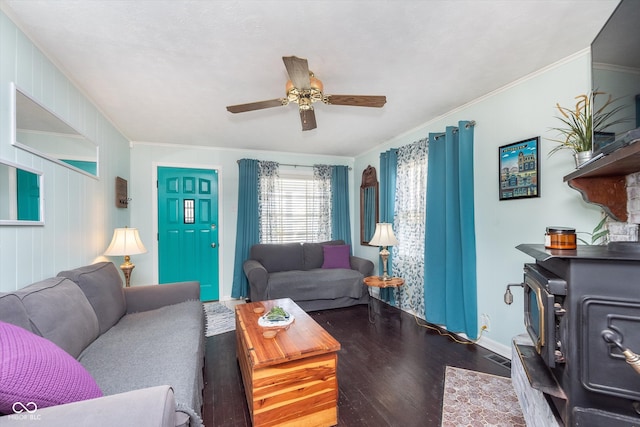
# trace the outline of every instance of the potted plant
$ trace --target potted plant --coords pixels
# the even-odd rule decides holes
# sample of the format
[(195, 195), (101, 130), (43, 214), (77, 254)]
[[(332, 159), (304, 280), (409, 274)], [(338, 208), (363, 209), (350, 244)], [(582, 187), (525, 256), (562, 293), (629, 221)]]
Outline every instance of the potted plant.
[(586, 245), (595, 245), (599, 243), (602, 244), (606, 244), (608, 240), (609, 232), (607, 225), (607, 221), (609, 217), (607, 213), (603, 211), (602, 214), (602, 218), (598, 224), (596, 225), (591, 233), (587, 232), (578, 232), (578, 234), (586, 234), (590, 236), (590, 242), (586, 240), (579, 237), (576, 239)]
[(558, 118), (566, 127), (551, 128), (561, 133), (564, 139), (554, 139), (554, 141), (560, 143), (550, 151), (549, 156), (562, 149), (569, 149), (573, 152), (576, 162), (576, 167), (591, 159), (593, 143), (592, 139), (594, 132), (602, 132), (615, 125), (628, 121), (628, 118), (614, 119), (616, 115), (625, 108), (625, 105), (614, 106), (617, 100), (610, 95), (603, 105), (593, 112), (596, 96), (606, 94), (603, 92), (593, 91), (589, 94), (582, 94), (576, 97), (577, 102), (574, 109), (563, 107), (557, 103), (556, 107), (561, 114)]

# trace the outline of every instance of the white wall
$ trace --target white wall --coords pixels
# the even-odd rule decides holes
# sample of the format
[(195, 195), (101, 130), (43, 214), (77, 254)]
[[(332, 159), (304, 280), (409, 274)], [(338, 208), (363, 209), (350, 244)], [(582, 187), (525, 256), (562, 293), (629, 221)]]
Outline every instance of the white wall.
[[(379, 153), (392, 147), (396, 148), (428, 136), (429, 132), (443, 131), (447, 125), (457, 125), (458, 120), (473, 120), (477, 122), (474, 135), (475, 222), (476, 228), (478, 296), (478, 315), (485, 313), (491, 318), (490, 332), (485, 332), (480, 343), (509, 357), (511, 337), (524, 332), (522, 292), (520, 288), (513, 288), (514, 302), (509, 307), (503, 303), (503, 296), (507, 284), (521, 282), (523, 263), (534, 261), (514, 248), (521, 243), (542, 243), (546, 227), (552, 225), (571, 226), (579, 231), (591, 231), (600, 219), (600, 209), (582, 201), (581, 195), (563, 182), (563, 177), (574, 169), (573, 159), (568, 152), (560, 152), (549, 158), (547, 153), (556, 145), (548, 139), (558, 137), (550, 128), (559, 126), (554, 107), (557, 101), (562, 105), (573, 105), (575, 96), (590, 91), (590, 56), (587, 51), (578, 54), (442, 116), (386, 143), (354, 159), (356, 177), (370, 164), (379, 169)], [(539, 170), (540, 184), (540, 198), (498, 201), (498, 147), (535, 136), (541, 136), (541, 146)], [(356, 245), (356, 254), (378, 260), (377, 249)]]
[[(11, 291), (47, 277), (55, 276), (59, 271), (92, 263), (102, 254), (109, 242), (113, 228), (128, 223), (128, 209), (115, 209), (115, 176), (129, 177), (129, 155), (128, 142), (72, 83), (15, 25), (4, 13), (0, 11), (0, 158), (44, 173), (44, 226), (0, 226), (0, 291)], [(100, 152), (99, 179), (91, 178), (12, 146), (11, 127), (10, 82), (15, 82), (18, 86), (98, 144)]]
[[(353, 159), (345, 157), (324, 156), (245, 150), (234, 150), (176, 145), (141, 143), (133, 143), (131, 154), (131, 190), (130, 194), (131, 222), (130, 226), (138, 228), (142, 239), (149, 253), (135, 256), (133, 261), (136, 265), (132, 278), (132, 285), (158, 283), (157, 250), (157, 192), (155, 180), (158, 166), (167, 166), (218, 169), (219, 173), (219, 222), (220, 284), (219, 299), (229, 299), (232, 287), (238, 200), (238, 159), (247, 158), (299, 165), (330, 164), (352, 166)], [(352, 193), (350, 209), (352, 220), (352, 241), (355, 239), (354, 210), (353, 201), (355, 197)], [(350, 188), (354, 188), (353, 169), (350, 174)]]
[[(157, 279), (157, 261), (155, 190), (155, 168), (160, 165), (216, 168), (220, 170), (221, 260), (221, 298), (229, 297), (231, 289), (235, 240), (238, 179), (237, 160), (244, 157), (298, 164), (326, 163), (352, 165), (351, 186), (352, 239), (356, 254), (378, 261), (378, 249), (358, 245), (358, 199), (361, 172), (369, 164), (379, 167), (379, 153), (389, 148), (405, 145), (461, 120), (475, 120), (475, 177), (478, 278), (478, 314), (487, 313), (491, 319), (491, 329), (480, 342), (504, 354), (512, 336), (523, 332), (522, 293), (514, 288), (514, 305), (506, 306), (502, 299), (506, 284), (521, 281), (523, 263), (532, 261), (514, 248), (519, 243), (542, 243), (546, 225), (572, 226), (581, 231), (590, 231), (599, 220), (599, 209), (583, 202), (579, 194), (563, 183), (563, 177), (573, 169), (573, 162), (568, 153), (560, 153), (548, 159), (547, 154), (554, 144), (547, 139), (557, 136), (549, 129), (560, 124), (555, 118), (554, 104), (573, 105), (575, 96), (590, 89), (589, 55), (584, 52), (438, 118), (387, 142), (355, 159), (266, 152), (228, 150), (136, 143), (130, 151), (126, 140), (73, 84), (4, 14), (0, 12), (0, 158), (44, 172), (45, 225), (41, 227), (0, 227), (0, 291), (12, 290), (53, 275), (61, 270), (90, 263), (100, 256), (108, 244), (113, 228), (127, 225), (138, 228), (150, 253), (136, 256), (133, 284), (155, 283)], [(14, 82), (99, 144), (100, 150), (99, 180), (93, 179), (13, 147), (10, 139), (9, 84)], [(538, 135), (542, 137), (540, 163), (541, 197), (533, 199), (498, 201), (498, 146)], [(128, 179), (131, 202), (128, 210), (114, 207), (115, 176)]]

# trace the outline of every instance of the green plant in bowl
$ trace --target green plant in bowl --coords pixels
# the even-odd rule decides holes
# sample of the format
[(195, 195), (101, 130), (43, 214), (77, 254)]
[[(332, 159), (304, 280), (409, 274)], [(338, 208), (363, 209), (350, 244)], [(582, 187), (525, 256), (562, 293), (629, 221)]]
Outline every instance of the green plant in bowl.
[(274, 306), (264, 317), (266, 320), (274, 322), (287, 320), (290, 316), (284, 309), (278, 306)]
[(629, 121), (629, 118), (615, 118), (627, 106), (623, 105), (614, 105), (620, 99), (614, 99), (610, 94), (605, 102), (593, 112), (597, 95), (606, 95), (606, 92), (593, 91), (589, 94), (582, 94), (574, 98), (577, 100), (574, 108), (563, 107), (556, 103), (556, 107), (562, 116), (556, 117), (566, 126), (552, 128), (560, 133), (563, 139), (551, 139), (560, 144), (550, 150), (549, 156), (560, 150), (566, 149), (571, 150), (575, 154), (593, 150), (593, 132), (603, 132), (613, 126)]

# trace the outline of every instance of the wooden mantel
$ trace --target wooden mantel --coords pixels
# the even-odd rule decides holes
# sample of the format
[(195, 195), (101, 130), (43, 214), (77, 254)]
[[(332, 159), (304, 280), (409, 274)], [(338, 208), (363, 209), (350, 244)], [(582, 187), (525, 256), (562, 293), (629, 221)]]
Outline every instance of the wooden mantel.
[(627, 203), (626, 176), (640, 171), (640, 143), (633, 143), (616, 151), (581, 168), (564, 177), (564, 181), (571, 187), (579, 191), (586, 202), (599, 205), (614, 219), (623, 222), (627, 222)]

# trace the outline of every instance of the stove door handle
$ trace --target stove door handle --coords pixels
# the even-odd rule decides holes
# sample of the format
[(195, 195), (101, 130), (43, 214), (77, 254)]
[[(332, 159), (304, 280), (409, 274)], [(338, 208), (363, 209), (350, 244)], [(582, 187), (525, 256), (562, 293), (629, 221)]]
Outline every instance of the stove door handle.
[(608, 343), (617, 346), (623, 354), (627, 363), (632, 366), (636, 373), (640, 374), (640, 356), (622, 345), (623, 337), (616, 331), (610, 329), (606, 329), (601, 332), (602, 339)]

